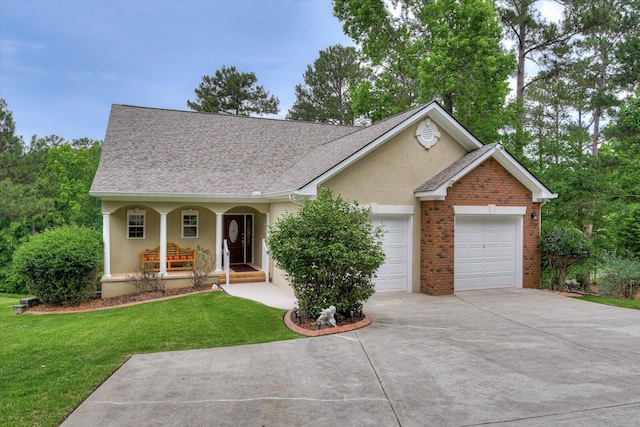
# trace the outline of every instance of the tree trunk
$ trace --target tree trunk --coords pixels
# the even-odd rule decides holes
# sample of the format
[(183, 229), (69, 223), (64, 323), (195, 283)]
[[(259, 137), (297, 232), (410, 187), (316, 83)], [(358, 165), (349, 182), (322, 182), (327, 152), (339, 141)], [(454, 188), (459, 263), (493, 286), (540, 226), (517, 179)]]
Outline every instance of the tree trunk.
[[(525, 141), (524, 131), (525, 123), (524, 93), (525, 85), (525, 74), (526, 48), (525, 44), (526, 40), (526, 23), (522, 21), (519, 25), (518, 44), (518, 51), (516, 91), (516, 101), (518, 110), (518, 114), (516, 127), (515, 154), (518, 155), (522, 155), (524, 151)], [(519, 13), (523, 14), (524, 10)]]

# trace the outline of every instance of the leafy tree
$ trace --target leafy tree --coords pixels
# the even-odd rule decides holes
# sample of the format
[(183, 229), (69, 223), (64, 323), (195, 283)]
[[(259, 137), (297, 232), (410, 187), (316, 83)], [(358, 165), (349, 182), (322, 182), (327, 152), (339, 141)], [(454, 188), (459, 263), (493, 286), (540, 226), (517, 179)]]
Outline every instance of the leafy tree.
[(622, 96), (638, 84), (638, 75), (633, 76), (629, 62), (621, 60), (620, 52), (624, 51), (636, 41), (640, 23), (637, 10), (628, 2), (613, 0), (576, 0), (567, 4), (566, 21), (571, 19), (573, 28), (581, 31), (580, 35), (572, 38), (564, 44), (568, 50), (561, 55), (556, 52), (547, 52), (548, 61), (555, 64), (553, 79), (535, 78), (528, 83), (526, 103), (528, 122), (525, 126), (533, 143), (527, 151), (535, 171), (561, 195), (558, 199), (548, 204), (546, 217), (556, 220), (569, 220), (608, 249), (613, 249), (604, 237), (614, 238), (616, 225), (613, 221), (626, 208), (618, 197), (625, 192), (621, 184), (625, 181), (637, 181), (637, 168), (621, 169), (625, 163), (627, 149), (619, 149), (615, 143), (606, 143), (601, 130), (603, 120), (614, 117)]
[[(502, 22), (504, 24), (506, 37), (515, 42), (513, 49), (517, 56), (515, 109), (517, 113), (517, 118), (512, 146), (514, 153), (517, 157), (522, 158), (527, 141), (524, 134), (525, 123), (525, 91), (529, 85), (539, 80), (544, 80), (553, 77), (557, 71), (557, 64), (550, 60), (552, 51), (560, 52), (564, 51), (568, 42), (577, 31), (575, 25), (569, 25), (574, 21), (567, 19), (559, 24), (547, 21), (536, 7), (540, 0), (499, 0), (497, 9)], [(526, 66), (528, 62), (542, 68), (537, 74), (527, 79)]]
[(295, 89), (296, 95), (296, 100), (287, 115), (287, 119), (346, 125), (353, 125), (355, 118), (352, 109), (350, 88), (366, 76), (367, 72), (360, 62), (358, 51), (353, 47), (344, 47), (339, 44), (320, 51), (319, 56), (312, 65), (307, 66), (307, 70), (304, 74), (304, 85), (298, 84)]
[(396, 19), (390, 3), (383, 0), (334, 0), (334, 15), (343, 22), (343, 31), (360, 46), (364, 55), (375, 69), (372, 78), (363, 80), (354, 90), (352, 96), (354, 110), (357, 115), (369, 118), (374, 122), (378, 121), (411, 108), (417, 103), (418, 91), (418, 66), (421, 56), (424, 52), (419, 46), (429, 32), (416, 20), (409, 19), (417, 14), (420, 6), (410, 1), (402, 1), (393, 4), (402, 10), (400, 18)]
[(627, 254), (640, 256), (640, 88), (633, 97), (623, 104), (613, 122), (605, 131), (608, 141), (600, 151), (599, 157), (607, 159), (611, 165), (606, 180), (615, 191), (608, 202), (612, 205), (613, 213), (606, 219), (610, 220), (607, 225), (608, 235), (616, 241), (619, 255)]
[(13, 113), (8, 108), (6, 100), (0, 97), (0, 160), (2, 160), (4, 155), (10, 154), (17, 155), (21, 154), (23, 147), (22, 139), (15, 135), (15, 123), (13, 119)]
[(436, 2), (420, 2), (412, 0), (389, 2), (382, 0), (335, 0), (334, 14), (344, 22), (344, 31), (362, 46), (363, 54), (370, 60), (375, 72), (372, 79), (363, 81), (354, 92), (354, 111), (375, 121), (404, 110), (417, 104), (435, 99), (441, 102), (446, 110), (453, 114), (476, 135), (486, 142), (495, 142), (504, 119), (503, 105), (508, 89), (506, 80), (515, 63), (513, 57), (504, 53), (500, 47), (501, 33), (493, 3), (480, 0), (440, 0)]
[(331, 305), (335, 306), (339, 315), (348, 316), (350, 312), (361, 308), (361, 303), (365, 301), (374, 293), (373, 276), (383, 262), (385, 257), (381, 242), (383, 230), (374, 227), (369, 219), (370, 210), (364, 209), (357, 205), (351, 205), (339, 196), (334, 198), (331, 190), (323, 188), (315, 201), (307, 201), (298, 212), (287, 214), (279, 218), (270, 231), (268, 241), (274, 260), (287, 274), (302, 312), (315, 317), (324, 309)]
[(38, 297), (44, 302), (56, 305), (66, 305), (79, 303), (87, 299), (95, 292), (99, 277), (102, 261), (102, 247), (101, 234), (97, 231), (82, 227), (68, 226), (50, 230), (32, 237), (29, 241), (20, 247), (14, 254), (14, 268), (17, 274), (26, 281), (29, 292)]
[(71, 144), (66, 142), (48, 150), (45, 169), (37, 181), (37, 185), (42, 195), (54, 200), (54, 207), (62, 223), (66, 224), (87, 225), (99, 230), (101, 224), (100, 205), (97, 199), (89, 195), (89, 190), (99, 163), (101, 151), (101, 141), (85, 141), (80, 144), (74, 144), (80, 148), (76, 148)]
[(629, 195), (633, 198), (640, 198), (640, 89), (637, 89), (634, 97), (629, 99), (621, 106), (620, 110), (612, 124), (607, 128), (607, 134), (609, 141), (608, 145), (611, 149), (610, 155), (615, 157), (618, 162), (615, 169), (615, 179), (619, 186), (623, 194)]
[(581, 93), (593, 118), (593, 125), (591, 150), (593, 157), (597, 156), (601, 138), (601, 121), (605, 118), (608, 111), (619, 104), (619, 94), (626, 90), (635, 90), (638, 83), (638, 74), (633, 74), (633, 70), (625, 66), (625, 61), (621, 59), (623, 53), (640, 38), (640, 0), (592, 0), (575, 2), (573, 6), (583, 22), (595, 23), (599, 25), (586, 25), (580, 36), (572, 44), (574, 57), (578, 58), (572, 65), (576, 67), (575, 78), (582, 83)]
[(235, 115), (266, 114), (278, 114), (278, 108), (279, 100), (265, 91), (263, 86), (256, 86), (257, 78), (254, 72), (247, 73), (238, 71), (235, 66), (227, 67), (223, 66), (220, 70), (217, 70), (213, 76), (203, 76), (202, 81), (195, 90), (196, 101), (187, 101), (188, 107), (196, 111), (205, 112), (222, 112)]
[(101, 142), (86, 138), (75, 140), (70, 144), (57, 134), (41, 138), (34, 135), (28, 145), (23, 144), (22, 138), (15, 135), (15, 124), (4, 100), (0, 100), (0, 139), (4, 143), (3, 147), (11, 147), (0, 153), (0, 290), (26, 290), (16, 288), (17, 283), (10, 269), (12, 257), (15, 250), (32, 236), (48, 228), (68, 224), (87, 225), (99, 230), (101, 226), (99, 203), (97, 199), (89, 196), (88, 191), (99, 162), (101, 150)]
[(441, 101), (445, 109), (451, 113), (485, 142), (494, 142), (500, 139), (499, 130), (503, 127), (506, 116), (503, 107), (509, 89), (507, 79), (515, 65), (513, 55), (504, 53), (500, 44), (502, 30), (496, 18), (496, 12), (491, 3), (481, 0), (441, 0), (429, 3), (423, 7), (419, 16), (430, 32), (425, 44), (430, 50), (420, 63), (420, 100), (424, 102), (435, 98)]
[(590, 242), (586, 235), (576, 228), (569, 224), (564, 224), (556, 225), (552, 228), (544, 231), (541, 241), (541, 255), (550, 268), (552, 273), (551, 280), (551, 288), (561, 290), (569, 267), (579, 264), (591, 256)]

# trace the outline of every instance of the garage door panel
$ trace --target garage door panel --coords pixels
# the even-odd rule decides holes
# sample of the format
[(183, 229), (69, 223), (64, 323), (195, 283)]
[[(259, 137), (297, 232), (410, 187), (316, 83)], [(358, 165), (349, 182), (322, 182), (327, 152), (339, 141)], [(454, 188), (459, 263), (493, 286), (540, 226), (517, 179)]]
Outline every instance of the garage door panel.
[(464, 217), (456, 217), (455, 236), (454, 272), (454, 290), (473, 290), (516, 286), (516, 268), (517, 218), (510, 216), (466, 216)]
[(407, 290), (410, 276), (408, 267), (410, 254), (409, 247), (409, 222), (406, 216), (400, 217), (391, 217), (376, 219), (373, 220), (374, 225), (383, 227), (385, 233), (382, 246), (385, 253), (385, 261), (378, 271), (377, 276), (374, 280), (376, 292), (385, 292)]

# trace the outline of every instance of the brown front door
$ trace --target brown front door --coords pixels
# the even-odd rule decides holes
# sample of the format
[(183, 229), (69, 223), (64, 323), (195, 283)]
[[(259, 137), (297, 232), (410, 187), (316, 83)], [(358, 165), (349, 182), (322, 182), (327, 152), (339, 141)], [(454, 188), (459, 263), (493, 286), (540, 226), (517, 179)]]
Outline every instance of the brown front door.
[(248, 263), (252, 263), (252, 237), (253, 219), (252, 215), (239, 214), (237, 215), (224, 215), (224, 237), (227, 241), (230, 254), (230, 265)]

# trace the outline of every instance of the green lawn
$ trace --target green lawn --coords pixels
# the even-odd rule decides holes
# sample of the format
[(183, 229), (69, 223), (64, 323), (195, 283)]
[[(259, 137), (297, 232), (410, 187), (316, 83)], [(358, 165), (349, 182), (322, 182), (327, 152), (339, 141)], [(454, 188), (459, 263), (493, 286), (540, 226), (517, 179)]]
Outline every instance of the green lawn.
[(0, 425), (54, 426), (59, 424), (64, 418), (133, 354), (218, 347), (283, 340), (300, 337), (284, 326), (283, 320), (284, 310), (270, 308), (254, 302), (228, 296), (222, 292), (210, 292), (128, 307), (85, 313), (36, 315), (24, 314), (14, 317), (12, 307), (19, 300), (0, 296), (0, 328), (2, 339), (0, 350)]
[(616, 306), (626, 308), (636, 309), (640, 310), (640, 300), (619, 299), (613, 298), (609, 298), (593, 296), (583, 296), (581, 297), (577, 297), (577, 299), (581, 299), (587, 301), (603, 304)]

